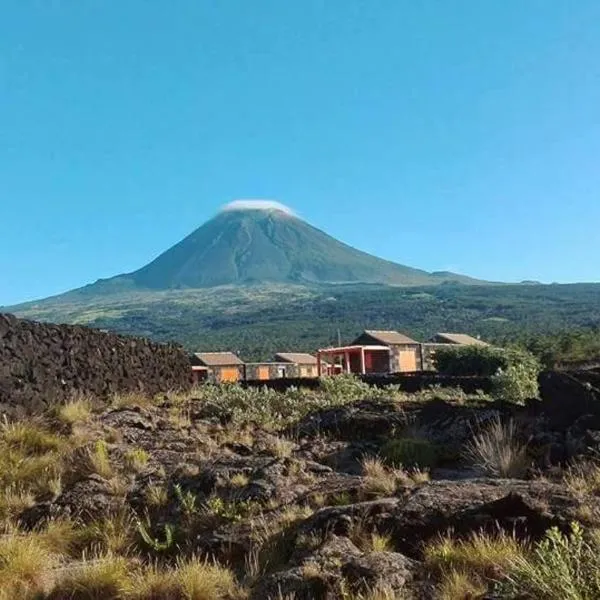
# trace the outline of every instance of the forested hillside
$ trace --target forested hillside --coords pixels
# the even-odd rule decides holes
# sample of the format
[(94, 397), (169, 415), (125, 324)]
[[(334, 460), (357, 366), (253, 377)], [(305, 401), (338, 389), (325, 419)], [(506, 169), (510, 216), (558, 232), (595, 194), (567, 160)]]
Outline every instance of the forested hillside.
[[(597, 329), (600, 325), (600, 284), (475, 286), (445, 284), (433, 287), (407, 288), (368, 285), (358, 286), (248, 286), (114, 295), (95, 301), (85, 298), (60, 299), (53, 303), (24, 305), (17, 313), (22, 316), (60, 322), (76, 322), (165, 341), (175, 340), (194, 350), (229, 349), (239, 351), (245, 359), (269, 359), (274, 352), (290, 349), (311, 351), (338, 341), (338, 330), (343, 341), (349, 341), (364, 328), (396, 328), (422, 341), (438, 331), (461, 331), (506, 344), (521, 343), (530, 347), (548, 360), (583, 360), (600, 351)], [(581, 334), (573, 335), (573, 330), (581, 330)]]

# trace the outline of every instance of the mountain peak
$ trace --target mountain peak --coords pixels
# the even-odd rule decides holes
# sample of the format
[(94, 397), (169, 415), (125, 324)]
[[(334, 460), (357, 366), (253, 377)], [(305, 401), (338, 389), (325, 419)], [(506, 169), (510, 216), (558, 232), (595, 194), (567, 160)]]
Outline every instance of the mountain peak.
[(309, 284), (328, 283), (382, 283), (400, 285), (434, 285), (446, 281), (466, 281), (463, 277), (452, 274), (434, 276), (424, 271), (393, 263), (368, 254), (335, 239), (296, 216), (292, 209), (277, 201), (262, 199), (242, 199), (229, 203), (213, 218), (201, 226), (177, 244), (140, 269), (125, 276), (127, 281), (140, 288), (161, 290), (256, 283), (302, 283)]
[(289, 207), (275, 200), (263, 199), (239, 199), (231, 202), (222, 207), (220, 211), (221, 213), (238, 211), (252, 211), (275, 212), (280, 212), (291, 216), (295, 216), (294, 211)]

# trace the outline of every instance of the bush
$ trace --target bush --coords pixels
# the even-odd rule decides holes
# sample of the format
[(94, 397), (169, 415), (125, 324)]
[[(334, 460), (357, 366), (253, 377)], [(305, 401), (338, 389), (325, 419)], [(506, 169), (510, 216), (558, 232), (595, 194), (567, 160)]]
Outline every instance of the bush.
[(535, 598), (542, 598), (546, 600), (594, 600), (600, 597), (600, 540), (597, 533), (586, 539), (582, 528), (577, 524), (573, 524), (569, 535), (562, 534), (556, 527), (550, 530), (542, 541), (538, 543), (531, 554), (517, 557), (512, 562), (511, 571), (508, 577), (510, 597)]
[(512, 365), (492, 376), (492, 397), (499, 399), (508, 400), (518, 403), (522, 403), (528, 399), (537, 397), (539, 392), (538, 381), (539, 368), (525, 363)]
[(538, 396), (538, 376), (541, 366), (535, 356), (525, 350), (512, 348), (500, 348), (484, 346), (459, 346), (438, 349), (435, 353), (434, 363), (438, 371), (443, 374), (453, 376), (477, 376), (490, 377), (492, 381), (492, 394), (495, 398), (519, 402)]
[(434, 467), (437, 461), (437, 452), (435, 446), (427, 440), (411, 438), (400, 438), (390, 440), (384, 444), (381, 450), (381, 454), (385, 461), (395, 467), (399, 467), (428, 469)]

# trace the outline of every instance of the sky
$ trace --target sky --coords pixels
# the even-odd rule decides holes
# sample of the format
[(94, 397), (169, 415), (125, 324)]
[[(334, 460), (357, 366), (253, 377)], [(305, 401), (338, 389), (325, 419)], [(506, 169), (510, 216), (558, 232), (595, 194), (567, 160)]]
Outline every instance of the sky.
[(596, 0), (361, 0), (125, 0), (2, 0), (0, 31), (0, 306), (43, 297), (141, 267), (236, 199), (255, 198), (281, 202), (314, 225), (360, 249), (400, 263), (429, 270), (451, 270), (489, 280), (563, 282), (600, 280), (600, 3)]

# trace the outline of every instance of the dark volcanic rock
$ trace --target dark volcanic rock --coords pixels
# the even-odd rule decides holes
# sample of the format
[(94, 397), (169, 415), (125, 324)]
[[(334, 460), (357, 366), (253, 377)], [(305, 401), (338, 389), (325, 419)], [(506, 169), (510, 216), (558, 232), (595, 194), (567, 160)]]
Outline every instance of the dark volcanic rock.
[(87, 394), (102, 398), (118, 393), (134, 392), (152, 395), (169, 390), (187, 390), (191, 388), (191, 372), (187, 356), (183, 349), (171, 344), (157, 344), (141, 338), (126, 337), (78, 326), (44, 324), (15, 318), (10, 315), (0, 314), (0, 366), (0, 402), (4, 412), (16, 415), (43, 409), (77, 394)]
[[(373, 531), (385, 532), (391, 535), (395, 549), (409, 556), (418, 556), (423, 542), (437, 535), (452, 531), (457, 535), (464, 535), (481, 530), (496, 531), (499, 527), (523, 537), (540, 538), (548, 528), (556, 525), (566, 531), (571, 521), (581, 517), (578, 513), (580, 502), (566, 493), (562, 486), (539, 481), (493, 480), (443, 481), (429, 483), (414, 489), (408, 489), (398, 497), (322, 509), (299, 525), (298, 533), (308, 535), (323, 535), (329, 532), (343, 536), (350, 536), (354, 525), (359, 522), (365, 527)], [(600, 499), (595, 499), (596, 503), (600, 509)]]

